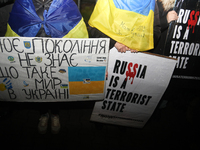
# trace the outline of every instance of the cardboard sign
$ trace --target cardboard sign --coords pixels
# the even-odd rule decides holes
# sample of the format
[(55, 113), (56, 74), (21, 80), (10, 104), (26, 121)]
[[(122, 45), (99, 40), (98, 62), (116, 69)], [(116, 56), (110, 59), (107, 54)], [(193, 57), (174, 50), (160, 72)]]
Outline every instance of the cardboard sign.
[(105, 76), (108, 60), (109, 39), (76, 39), (54, 38), (33, 38), (13, 37), (8, 38), (0, 37), (0, 100), (5, 101), (39, 102), (73, 101), (102, 100), (104, 99)]
[(168, 58), (160, 57), (155, 55), (144, 53), (132, 53), (128, 52), (124, 53), (120, 53), (114, 48), (110, 50), (109, 58), (108, 73), (108, 78), (106, 84), (105, 99), (104, 101), (96, 102), (94, 108), (91, 118), (91, 121), (93, 121), (111, 124), (126, 126), (142, 128), (146, 123), (152, 114), (157, 105), (166, 89), (168, 85), (176, 63), (176, 60)]

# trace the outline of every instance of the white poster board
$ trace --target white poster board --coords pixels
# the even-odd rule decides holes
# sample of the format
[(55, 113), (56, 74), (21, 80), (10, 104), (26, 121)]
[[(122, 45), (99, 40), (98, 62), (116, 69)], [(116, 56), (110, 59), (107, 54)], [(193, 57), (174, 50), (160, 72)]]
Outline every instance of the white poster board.
[(108, 78), (106, 84), (105, 98), (104, 101), (96, 102), (91, 117), (91, 121), (126, 126), (142, 128), (148, 120), (152, 114), (157, 105), (160, 100), (168, 85), (176, 63), (176, 60), (139, 52), (137, 53), (132, 53), (128, 52), (124, 53), (120, 53), (114, 48), (110, 50), (108, 68)]
[(108, 61), (109, 39), (76, 39), (54, 38), (44, 38), (2, 37), (0, 39), (0, 101), (38, 102), (45, 102), (68, 101), (79, 101), (100, 100), (104, 100), (105, 75)]

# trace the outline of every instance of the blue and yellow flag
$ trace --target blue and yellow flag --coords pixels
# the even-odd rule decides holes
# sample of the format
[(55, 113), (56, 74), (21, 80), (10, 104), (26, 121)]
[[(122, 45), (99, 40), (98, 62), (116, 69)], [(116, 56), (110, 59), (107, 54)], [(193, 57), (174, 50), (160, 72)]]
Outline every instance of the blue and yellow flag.
[(102, 32), (118, 42), (123, 44), (133, 49), (140, 51), (144, 51), (149, 50), (154, 48), (153, 32), (154, 16), (155, 0), (98, 0), (89, 21), (89, 25), (98, 29)]
[(79, 11), (77, 7), (77, 6), (73, 0), (53, 0), (50, 7), (48, 11), (45, 10), (43, 14), (44, 20), (45, 21), (42, 21), (35, 11), (35, 8), (33, 3), (32, 0), (15, 0), (12, 11), (11, 10), (10, 17), (8, 23), (7, 31), (5, 36), (16, 36), (31, 37), (35, 37), (40, 29), (43, 24), (43, 26), (46, 34), (49, 35), (54, 38), (88, 38), (88, 34), (86, 26), (82, 16)]
[(68, 67), (69, 82), (70, 94), (71, 95), (88, 94), (92, 94), (103, 93), (104, 91), (104, 84), (106, 67), (105, 66), (101, 66), (95, 67), (90, 66), (88, 67)]

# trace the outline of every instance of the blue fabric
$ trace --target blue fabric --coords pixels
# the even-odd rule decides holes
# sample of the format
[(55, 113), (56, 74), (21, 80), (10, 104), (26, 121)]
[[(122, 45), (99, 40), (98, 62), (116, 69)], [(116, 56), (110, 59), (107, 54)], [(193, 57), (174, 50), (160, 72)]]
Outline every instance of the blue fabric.
[(41, 20), (37, 14), (33, 3), (32, 0), (16, 0), (10, 15), (9, 22), (8, 22), (12, 30), (20, 36), (29, 37), (35, 37), (40, 29), (42, 24), (47, 35), (51, 35), (51, 37), (56, 38), (60, 38), (64, 36), (72, 29), (77, 25), (82, 18), (82, 16), (79, 11), (77, 7), (77, 6), (73, 0), (53, 0), (53, 1), (48, 11), (44, 11), (43, 15), (44, 17), (44, 21)]
[(104, 81), (105, 77), (105, 73), (106, 67), (104, 66), (99, 66), (97, 67), (68, 67), (69, 82), (73, 82), (77, 81), (78, 82), (83, 81), (83, 79), (90, 79), (90, 81)]
[(113, 0), (114, 3), (116, 7), (117, 8), (121, 9), (135, 12), (143, 15), (148, 16), (150, 10), (153, 10), (154, 12), (155, 4), (155, 0)]

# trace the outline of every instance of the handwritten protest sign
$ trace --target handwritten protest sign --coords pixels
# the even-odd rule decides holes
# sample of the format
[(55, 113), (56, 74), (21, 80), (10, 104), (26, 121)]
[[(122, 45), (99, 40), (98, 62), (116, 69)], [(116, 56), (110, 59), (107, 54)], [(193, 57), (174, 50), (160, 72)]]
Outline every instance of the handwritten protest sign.
[(0, 101), (13, 101), (36, 102), (66, 101), (96, 100), (100, 100), (104, 99), (105, 76), (108, 59), (109, 39), (76, 39), (54, 38), (32, 38), (14, 37), (10, 38), (4, 37), (0, 37)]
[(108, 73), (108, 79), (106, 83), (106, 88), (105, 97), (104, 101), (96, 102), (92, 113), (91, 120), (92, 121), (125, 126), (136, 127), (140, 128), (144, 126), (152, 114), (157, 105), (166, 89), (168, 85), (176, 63), (175, 59), (166, 58), (150, 54), (142, 53), (132, 53), (128, 52), (124, 53), (119, 53), (115, 48), (110, 50), (109, 58)]

